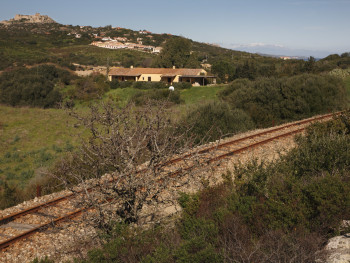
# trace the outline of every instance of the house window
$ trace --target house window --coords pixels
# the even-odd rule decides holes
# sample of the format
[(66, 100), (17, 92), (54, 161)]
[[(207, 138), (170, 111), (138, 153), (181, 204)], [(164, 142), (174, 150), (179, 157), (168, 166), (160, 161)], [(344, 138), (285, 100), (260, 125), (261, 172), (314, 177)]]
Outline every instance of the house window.
[(148, 77), (148, 81), (151, 81), (151, 77)]
[(144, 80), (144, 77), (142, 77), (142, 80)]
[(168, 81), (168, 83), (171, 83), (171, 78), (169, 76)]

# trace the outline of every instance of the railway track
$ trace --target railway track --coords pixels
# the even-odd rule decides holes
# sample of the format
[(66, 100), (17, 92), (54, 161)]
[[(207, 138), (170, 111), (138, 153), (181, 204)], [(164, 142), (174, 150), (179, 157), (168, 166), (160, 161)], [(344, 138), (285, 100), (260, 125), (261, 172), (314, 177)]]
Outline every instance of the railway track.
[[(224, 159), (229, 158), (233, 155), (241, 153), (255, 147), (257, 147), (275, 140), (302, 132), (311, 123), (317, 121), (322, 121), (330, 119), (335, 114), (328, 114), (272, 128), (243, 137), (236, 139), (227, 139), (218, 143), (213, 143), (208, 147), (204, 147), (184, 155), (172, 159), (162, 164), (162, 167), (169, 176), (174, 177), (179, 174), (194, 168), (196, 165), (191, 163), (193, 155), (199, 156), (201, 164), (205, 165), (209, 165)], [(0, 219), (0, 250), (6, 249), (17, 241), (24, 239), (37, 232), (41, 232), (54, 225), (71, 218), (76, 217), (86, 211), (85, 207), (77, 208), (72, 202), (78, 193), (71, 193), (15, 213), (6, 216)], [(89, 191), (94, 190), (90, 187)]]

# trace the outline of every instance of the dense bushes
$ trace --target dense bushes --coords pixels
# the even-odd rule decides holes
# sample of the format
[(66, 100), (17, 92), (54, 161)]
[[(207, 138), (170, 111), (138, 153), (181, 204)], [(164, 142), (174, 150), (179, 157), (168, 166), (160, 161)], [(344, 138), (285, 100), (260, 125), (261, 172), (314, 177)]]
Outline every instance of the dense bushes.
[(139, 82), (127, 81), (119, 82), (115, 80), (110, 82), (110, 89), (123, 88), (129, 88), (131, 87), (140, 90), (132, 96), (130, 100), (134, 102), (138, 106), (144, 105), (146, 103), (150, 100), (166, 100), (175, 104), (179, 104), (183, 101), (180, 98), (180, 89), (187, 89), (193, 86), (189, 83), (175, 83), (172, 85), (176, 89), (173, 91), (168, 90), (169, 84), (165, 82)]
[(253, 164), (238, 171), (236, 182), (237, 187), (235, 210), (241, 214), (252, 228), (259, 232), (261, 225), (269, 226), (270, 228), (290, 231), (297, 227), (320, 233), (324, 235), (338, 233), (341, 220), (350, 218), (350, 196), (349, 155), (348, 150), (350, 145), (349, 130), (345, 126), (350, 124), (348, 117), (344, 119), (338, 119), (330, 123), (316, 125), (309, 130), (307, 136), (297, 139), (297, 147), (290, 152), (278, 162), (264, 167)]
[(140, 91), (134, 94), (131, 99), (137, 106), (140, 106), (146, 104), (151, 100), (159, 101), (160, 100), (166, 100), (175, 104), (177, 104), (181, 103), (180, 94), (181, 93), (177, 90), (175, 91), (171, 91), (167, 89), (151, 89), (153, 90), (141, 91)]
[[(183, 209), (182, 217), (173, 228), (157, 228), (139, 232), (135, 232), (124, 225), (117, 224), (107, 237), (107, 241), (103, 248), (89, 252), (88, 258), (81, 262), (227, 262), (314, 262), (318, 260), (324, 260), (325, 254), (320, 251), (328, 237), (350, 230), (340, 228), (341, 220), (350, 220), (350, 181), (347, 152), (342, 151), (343, 147), (350, 148), (350, 124), (349, 117), (345, 116), (328, 123), (314, 125), (308, 132), (306, 137), (299, 138), (295, 149), (277, 162), (263, 165), (254, 162), (236, 169), (236, 177), (234, 182), (230, 173), (224, 175), (224, 183), (192, 195), (182, 194), (179, 201)], [(332, 156), (335, 151), (337, 147), (338, 161), (332, 167), (324, 165), (324, 159), (319, 158), (320, 152), (326, 156)], [(296, 171), (298, 163), (304, 162), (305, 157), (304, 152), (308, 149), (309, 153), (306, 162), (314, 164), (306, 171)], [(336, 143), (333, 147), (331, 142), (342, 141), (343, 145)]]
[(65, 99), (66, 103), (74, 105), (73, 100), (89, 100), (99, 98), (110, 89), (110, 84), (106, 81), (105, 76), (99, 74), (95, 74), (88, 77), (78, 77), (65, 70), (60, 69), (50, 65), (44, 65), (29, 69), (22, 69), (2, 74), (0, 78), (0, 102), (6, 104), (13, 106), (29, 106), (46, 108), (59, 106), (57, 105)]
[(141, 82), (134, 82), (132, 86), (133, 88), (140, 89), (164, 89), (168, 87), (169, 85), (165, 82), (143, 82), (139, 81)]
[(230, 135), (245, 131), (253, 128), (254, 126), (252, 121), (246, 113), (240, 109), (234, 109), (232, 110), (228, 104), (224, 102), (211, 102), (197, 107), (191, 110), (184, 116), (180, 122), (180, 127), (184, 126), (186, 127), (191, 126), (192, 128), (191, 132), (196, 138), (196, 142), (200, 141), (204, 138), (207, 140), (212, 141)]
[(105, 76), (101, 75), (102, 74), (98, 74), (96, 75), (92, 75), (88, 77), (80, 78), (74, 81), (74, 86), (67, 90), (65, 94), (67, 98), (71, 99), (84, 100), (88, 100), (95, 99), (101, 97), (104, 93), (108, 91), (110, 87), (110, 84), (105, 80)]
[[(132, 87), (138, 89), (164, 89), (169, 87), (170, 86), (168, 83), (160, 81), (161, 82), (146, 82), (140, 81), (136, 82), (132, 81), (122, 81), (112, 80), (110, 83), (110, 88), (112, 89), (123, 88), (127, 88)], [(176, 90), (179, 89), (188, 89), (192, 87), (191, 83), (185, 82), (179, 82), (177, 83), (173, 83), (172, 85)]]
[(316, 74), (325, 73), (337, 69), (345, 69), (349, 68), (350, 62), (350, 58), (349, 53), (344, 53), (340, 55), (334, 54), (318, 61), (313, 57), (311, 57), (307, 60), (296, 59), (286, 60), (265, 57), (261, 57), (257, 55), (250, 54), (246, 56), (239, 56), (227, 53), (225, 58), (224, 56), (210, 58), (212, 64), (212, 71), (218, 78), (218, 83), (222, 83), (229, 82), (236, 79), (242, 78), (246, 78), (251, 80), (255, 80), (262, 77), (290, 77), (306, 73), (312, 73)]
[(259, 126), (269, 126), (273, 121), (277, 122), (289, 121), (311, 116), (313, 115), (341, 109), (347, 105), (346, 93), (343, 80), (327, 75), (317, 75), (305, 74), (293, 77), (277, 79), (273, 78), (265, 78), (255, 81), (251, 81), (244, 79), (237, 80), (233, 82), (221, 93), (221, 98), (229, 103), (232, 108), (236, 108), (244, 110), (253, 120)]
[(188, 82), (179, 82), (177, 83), (173, 83), (172, 86), (176, 89), (190, 89), (192, 86), (192, 84)]
[(66, 85), (70, 83), (74, 77), (72, 74), (67, 71), (48, 65), (43, 65), (29, 69), (22, 68), (14, 71), (3, 73), (0, 77), (0, 102), (6, 104), (13, 106), (23, 106), (44, 107), (42, 108), (55, 107), (63, 99), (58, 87), (58, 84)]

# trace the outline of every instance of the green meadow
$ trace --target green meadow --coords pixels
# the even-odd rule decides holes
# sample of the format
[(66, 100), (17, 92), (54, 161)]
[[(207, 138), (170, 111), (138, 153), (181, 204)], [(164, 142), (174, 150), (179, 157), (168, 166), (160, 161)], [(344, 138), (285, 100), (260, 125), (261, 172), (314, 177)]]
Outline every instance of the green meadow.
[[(217, 85), (213, 86), (190, 87), (190, 89), (186, 89), (180, 90), (180, 97), (184, 104), (187, 105), (197, 104), (198, 103), (208, 101), (217, 100), (218, 98), (217, 94), (226, 87), (224, 85)], [(104, 95), (104, 99), (111, 99), (119, 102), (123, 104), (127, 103), (134, 95), (140, 92), (140, 89), (132, 88), (124, 88), (122, 89), (117, 89), (111, 90)], [(147, 92), (147, 90), (141, 90), (142, 91)]]
[(15, 184), (24, 187), (28, 181), (44, 173), (49, 166), (59, 157), (66, 152), (72, 151), (74, 147), (78, 142), (80, 130), (74, 127), (74, 122), (65, 111), (57, 109), (16, 108), (0, 105), (0, 180), (8, 182), (11, 186)]
[[(0, 180), (11, 185), (17, 185), (24, 187), (30, 180), (34, 180), (47, 170), (56, 160), (68, 152), (72, 151), (79, 143), (81, 131), (74, 126), (75, 121), (64, 110), (58, 109), (44, 109), (24, 107), (12, 107), (0, 105)], [(215, 86), (196, 87), (180, 90), (180, 96), (182, 103), (174, 106), (174, 112), (183, 113), (188, 109), (209, 101), (218, 100), (218, 93), (224, 89), (226, 85), (213, 85)], [(120, 88), (108, 91), (103, 97), (103, 100), (112, 100), (124, 105), (140, 90), (135, 88)], [(77, 102), (75, 107), (80, 111), (84, 111), (90, 102), (85, 102), (81, 103)], [(350, 98), (350, 77), (346, 77), (344, 81), (347, 88), (348, 97)], [(147, 92), (147, 90), (141, 90), (143, 92)]]
[(224, 86), (226, 85), (216, 85), (214, 86), (194, 87), (187, 89), (181, 90), (181, 97), (187, 105), (196, 104), (202, 102), (213, 100), (217, 100), (218, 98), (217, 94), (226, 87)]
[[(12, 107), (0, 105), (0, 180), (9, 183), (9, 185), (17, 185), (24, 187), (30, 180), (34, 180), (47, 170), (52, 165), (56, 159), (73, 150), (75, 146), (79, 144), (82, 131), (74, 126), (75, 120), (68, 115), (68, 113), (60, 109), (44, 109), (24, 107)], [(217, 93), (224, 88), (223, 84), (219, 86), (193, 87), (180, 92), (183, 103), (174, 107), (174, 110), (184, 109), (196, 104), (217, 99)], [(133, 88), (118, 89), (111, 90), (104, 95), (103, 100), (111, 99), (125, 105), (133, 95), (141, 90)], [(80, 111), (84, 111), (87, 107), (88, 103), (76, 104), (76, 108)]]

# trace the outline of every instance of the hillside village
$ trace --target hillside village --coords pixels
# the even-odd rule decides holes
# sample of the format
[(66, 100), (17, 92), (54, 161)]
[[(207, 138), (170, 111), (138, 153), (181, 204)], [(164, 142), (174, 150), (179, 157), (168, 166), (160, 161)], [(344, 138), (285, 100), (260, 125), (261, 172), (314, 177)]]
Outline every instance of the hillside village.
[[(128, 49), (141, 51), (153, 53), (158, 54), (162, 51), (162, 47), (157, 47), (149, 45), (143, 45), (143, 41), (142, 43), (143, 38), (139, 37), (136, 39), (138, 43), (135, 43), (129, 42), (128, 38), (124, 37), (113, 37), (113, 40), (112, 38), (107, 36), (103, 37), (99, 37), (97, 34), (93, 34), (95, 38), (98, 38), (102, 40), (100, 41), (92, 41), (91, 45), (103, 48), (112, 49)], [(148, 34), (148, 31), (141, 31), (140, 30), (139, 34), (143, 34), (143, 32), (147, 32), (145, 33)], [(148, 37), (152, 39), (153, 38), (152, 34), (145, 37)], [(77, 38), (80, 35), (76, 35)]]

